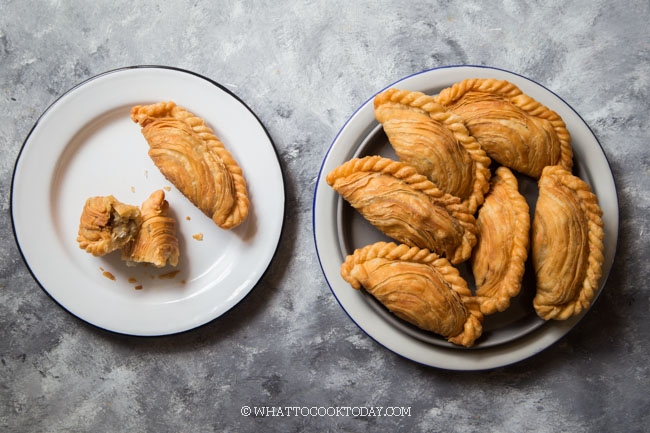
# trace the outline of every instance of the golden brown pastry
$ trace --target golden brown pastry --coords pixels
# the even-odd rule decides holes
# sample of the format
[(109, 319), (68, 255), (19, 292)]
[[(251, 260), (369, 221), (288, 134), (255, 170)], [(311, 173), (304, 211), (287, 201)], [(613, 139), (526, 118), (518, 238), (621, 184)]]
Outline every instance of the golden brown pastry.
[(570, 171), (572, 164), (572, 156), (571, 139), (564, 122), (559, 115), (523, 93), (513, 84), (503, 80), (489, 79), (467, 79), (444, 90), (434, 97), (434, 101), (443, 105), (463, 119), (470, 133), (480, 144), (490, 157), (503, 165), (538, 179), (544, 167), (550, 165), (561, 165)]
[(127, 205), (118, 201), (113, 195), (93, 197), (87, 199), (81, 215), (77, 240), (79, 247), (96, 256), (102, 256), (121, 247), (131, 241), (137, 232), (140, 221), (140, 210), (135, 206)]
[(529, 208), (524, 197), (519, 193), (517, 179), (507, 167), (499, 167), (491, 180), (491, 186), (478, 215), (479, 239), (472, 256), (472, 267), (476, 285), (476, 296), (480, 301), (481, 312), (486, 315), (506, 310), (510, 304), (510, 299), (519, 293), (528, 254), (530, 221)]
[(381, 123), (390, 142), (400, 160), (414, 167), (421, 174), (425, 175), (444, 192), (461, 198), (472, 214), (483, 203), (484, 195), (488, 191), (490, 174), (489, 168), (491, 161), (475, 139), (468, 132), (461, 118), (437, 103), (433, 102), (433, 98), (422, 93), (391, 88), (377, 95), (374, 100), (375, 117)]
[(238, 225), (247, 217), (249, 204), (245, 180), (241, 169), (223, 145), (214, 135), (212, 130), (206, 126), (204, 120), (175, 105), (175, 102), (162, 102), (152, 105), (132, 107), (131, 118), (142, 126), (142, 132), (150, 147), (149, 155), (165, 177), (177, 187), (188, 199), (222, 228), (230, 229)]
[(578, 314), (589, 306), (598, 288), (598, 281), (602, 273), (603, 251), (603, 224), (597, 198), (585, 182), (559, 166), (550, 166), (545, 168), (539, 181), (539, 196), (535, 211), (532, 234), (532, 257), (537, 279), (537, 291), (533, 304), (538, 315), (545, 320), (551, 319), (562, 320)]
[(388, 236), (408, 245), (426, 248), (446, 256), (453, 264), (467, 260), (476, 241), (477, 227), (476, 220), (459, 198), (444, 193), (425, 177), (421, 175), (412, 167), (400, 162), (378, 156), (369, 156), (364, 158), (351, 160), (333, 170), (326, 178), (328, 184), (356, 209), (371, 223)]
[(176, 221), (168, 215), (168, 203), (162, 190), (157, 190), (141, 205), (141, 225), (133, 241), (122, 248), (122, 259), (127, 261), (128, 266), (139, 262), (151, 263), (157, 267), (163, 267), (168, 264), (174, 266), (178, 265), (179, 251), (179, 244), (176, 234)]
[(441, 335), (453, 343), (469, 347), (482, 333), (482, 315), (465, 281), (460, 277), (459, 273), (448, 261), (425, 249), (391, 243), (379, 242), (357, 250), (347, 257), (341, 268), (341, 276), (357, 290), (362, 286), (392, 312), (399, 317), (420, 328)]

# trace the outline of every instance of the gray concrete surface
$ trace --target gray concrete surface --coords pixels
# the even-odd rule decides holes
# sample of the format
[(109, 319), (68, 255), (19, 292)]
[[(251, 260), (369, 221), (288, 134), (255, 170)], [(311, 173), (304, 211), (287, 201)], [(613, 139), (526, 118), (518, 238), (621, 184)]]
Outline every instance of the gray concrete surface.
[[(15, 1), (1, 0), (0, 5), (0, 333), (0, 431), (149, 431), (153, 432), (264, 431), (349, 431), (642, 432), (650, 425), (650, 347), (647, 331), (650, 327), (648, 219), (650, 184), (648, 137), (650, 105), (650, 4), (646, 1), (452, 1), (266, 2), (240, 1), (153, 2)], [(311, 212), (313, 189), (321, 162), (336, 132), (359, 105), (382, 87), (413, 72), (450, 64), (492, 65), (521, 73), (551, 88), (582, 114), (600, 140), (611, 163), (618, 187), (621, 223), (618, 255), (606, 289), (589, 314), (568, 336), (539, 355), (512, 366), (486, 372), (457, 373), (420, 366), (391, 353), (368, 338), (341, 310), (321, 274), (312, 241)], [(80, 81), (109, 69), (136, 64), (162, 64), (190, 69), (226, 85), (248, 103), (265, 124), (276, 144), (286, 176), (288, 220), (271, 270), (241, 304), (214, 322), (183, 335), (146, 339), (116, 335), (96, 329), (65, 312), (37, 286), (20, 257), (13, 238), (9, 210), (11, 174), (23, 140), (40, 114), (55, 98)], [(240, 413), (243, 406), (409, 406), (410, 417), (326, 416), (243, 417)]]

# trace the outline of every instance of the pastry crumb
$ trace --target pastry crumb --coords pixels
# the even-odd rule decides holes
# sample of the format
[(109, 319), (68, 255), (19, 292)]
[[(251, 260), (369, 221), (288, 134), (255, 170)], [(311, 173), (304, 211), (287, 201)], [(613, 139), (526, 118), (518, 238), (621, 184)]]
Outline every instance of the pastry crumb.
[(196, 239), (194, 240), (202, 241), (203, 239), (203, 235), (200, 231), (199, 233), (192, 235), (192, 238)]
[(158, 276), (159, 279), (171, 279), (177, 276), (178, 273), (180, 273), (180, 270), (175, 270)]
[(170, 191), (171, 189), (172, 188), (168, 186), (164, 186), (163, 189), (167, 191)]
[(182, 284), (186, 284), (186, 280), (181, 280), (180, 283)]
[(131, 283), (135, 283), (139, 281), (135, 278), (133, 277), (129, 277), (131, 278), (128, 278), (128, 282)]
[(101, 274), (105, 277), (111, 280), (115, 281), (115, 279), (116, 279), (114, 275), (107, 271), (105, 271)]
[(101, 272), (102, 271), (103, 273), (104, 269), (104, 268), (100, 266), (99, 268)]
[(190, 216), (186, 216), (186, 220), (189, 220), (187, 221), (191, 220)]
[(130, 188), (132, 193), (135, 193), (135, 189), (134, 186), (131, 186)]
[(133, 288), (136, 290), (140, 290), (144, 287), (142, 285), (138, 285)]

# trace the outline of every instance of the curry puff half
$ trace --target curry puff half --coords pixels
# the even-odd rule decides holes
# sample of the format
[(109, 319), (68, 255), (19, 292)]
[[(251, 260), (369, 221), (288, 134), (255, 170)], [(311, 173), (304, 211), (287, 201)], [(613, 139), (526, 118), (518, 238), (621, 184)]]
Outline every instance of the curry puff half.
[(423, 175), (417, 173), (415, 168), (400, 162), (378, 156), (370, 156), (360, 159), (352, 159), (330, 172), (326, 179), (329, 185), (345, 199), (371, 223), (388, 236), (402, 243), (428, 249), (446, 257), (453, 263), (459, 263), (468, 259), (476, 242), (478, 229), (475, 218), (459, 198), (445, 193), (439, 189)]
[(341, 268), (341, 276), (355, 289), (362, 287), (398, 317), (422, 329), (441, 335), (452, 343), (468, 347), (473, 345), (482, 332), (482, 314), (466, 283), (449, 261), (425, 249), (391, 243), (379, 242), (357, 250), (347, 257)]
[(99, 196), (88, 198), (81, 214), (77, 240), (80, 248), (95, 256), (102, 256), (120, 248), (132, 241), (137, 234), (141, 219), (140, 210), (136, 207), (119, 202), (113, 195)]
[(490, 172), (489, 168), (491, 161), (474, 137), (470, 135), (461, 118), (434, 101), (432, 97), (422, 93), (391, 88), (377, 95), (374, 100), (375, 117), (380, 122), (391, 144), (400, 160), (414, 167), (420, 174), (424, 175), (444, 192), (459, 197), (468, 207), (472, 214), (482, 203), (489, 186)]
[(551, 319), (562, 320), (578, 314), (588, 308), (598, 290), (598, 282), (602, 273), (603, 253), (603, 230), (602, 211), (599, 206), (597, 197), (592, 192), (589, 185), (560, 166), (550, 166), (545, 168), (539, 181), (539, 197), (537, 202), (533, 221), (532, 246), (532, 255), (537, 281), (537, 290), (533, 305), (538, 315), (545, 320)]
[(133, 241), (122, 248), (122, 259), (127, 261), (127, 265), (134, 265), (138, 262), (150, 263), (157, 267), (163, 267), (169, 264), (176, 267), (179, 257), (179, 242), (176, 236), (176, 221), (168, 215), (169, 205), (162, 190), (157, 190), (141, 205), (141, 224)]
[(164, 176), (171, 182), (196, 206), (220, 227), (226, 229), (234, 228), (245, 220), (248, 214), (249, 204), (246, 182), (241, 169), (230, 153), (217, 138), (203, 120), (172, 102), (162, 102), (150, 105), (132, 107), (131, 118), (142, 127), (142, 133), (149, 145), (149, 155)]
[(491, 180), (491, 186), (478, 215), (479, 239), (471, 260), (476, 286), (476, 296), (480, 300), (481, 312), (486, 315), (503, 311), (509, 307), (511, 298), (517, 295), (520, 291), (528, 254), (530, 223), (529, 208), (525, 199), (519, 192), (517, 179), (507, 167), (499, 167)]
[(572, 164), (572, 156), (571, 137), (562, 118), (556, 113), (522, 92), (516, 85), (504, 80), (474, 78), (462, 81), (440, 92), (432, 99), (462, 118), (470, 133), (487, 153), (489, 157), (503, 165), (534, 178), (539, 178), (544, 167), (551, 165), (560, 165), (570, 171)]

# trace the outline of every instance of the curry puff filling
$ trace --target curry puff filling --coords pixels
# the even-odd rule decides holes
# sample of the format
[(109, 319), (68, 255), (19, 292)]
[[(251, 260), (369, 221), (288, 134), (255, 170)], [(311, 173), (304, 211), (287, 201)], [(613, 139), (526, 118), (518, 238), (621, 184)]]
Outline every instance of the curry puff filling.
[(140, 225), (140, 210), (135, 206), (127, 205), (118, 201), (114, 196), (90, 197), (86, 202), (81, 215), (77, 240), (81, 249), (96, 256), (102, 256), (122, 247), (134, 239)]

